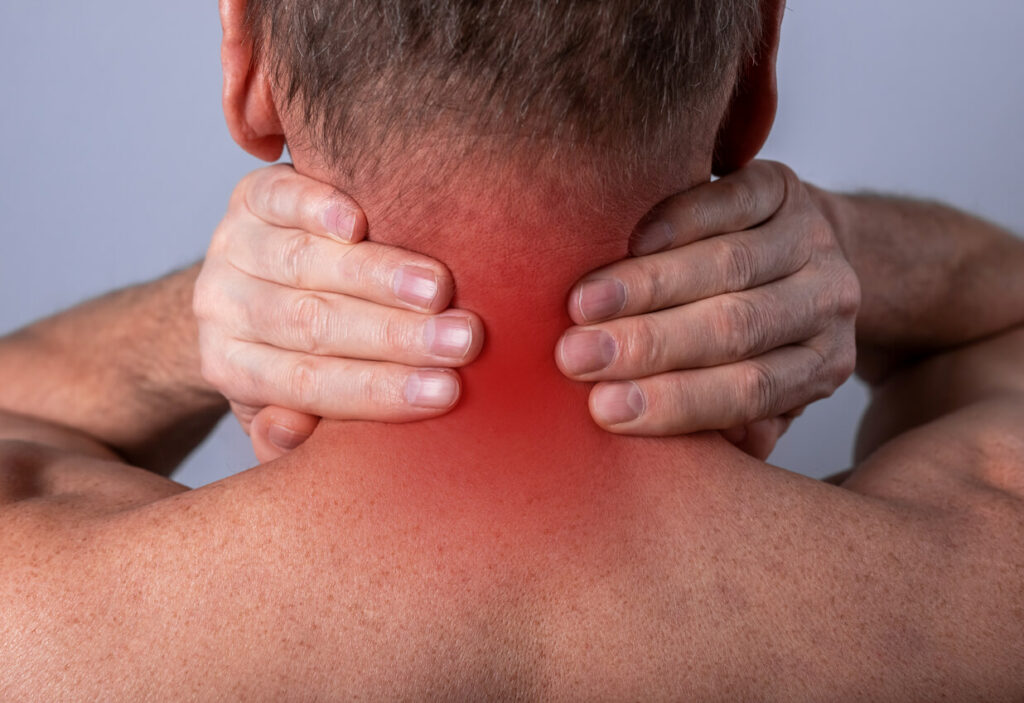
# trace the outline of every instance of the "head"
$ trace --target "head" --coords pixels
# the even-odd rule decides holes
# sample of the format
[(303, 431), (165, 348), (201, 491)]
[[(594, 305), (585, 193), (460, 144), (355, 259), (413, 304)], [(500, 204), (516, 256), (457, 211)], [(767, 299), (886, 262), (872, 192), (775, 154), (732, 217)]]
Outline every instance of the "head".
[[(563, 238), (570, 220), (589, 233), (588, 248), (604, 230), (622, 241), (618, 248), (597, 248), (575, 268), (576, 274), (625, 253), (625, 241), (640, 215), (666, 196), (706, 179), (713, 168), (722, 172), (740, 167), (756, 154), (770, 130), (775, 111), (774, 58), (784, 0), (277, 0), (221, 0), (226, 117), (235, 141), (260, 158), (276, 159), (286, 142), (298, 169), (352, 194), (367, 212), (371, 238), (417, 249), (448, 262), (464, 290), (468, 274), (459, 269), (461, 251), (480, 237), (438, 246), (441, 222), (426, 224), (435, 213), (444, 211), (448, 227), (479, 222), (505, 248), (518, 232), (536, 232), (558, 222)], [(417, 228), (428, 232), (430, 247), (409, 232)]]
[[(559, 375), (552, 358), (556, 340), (569, 325), (564, 298), (579, 275), (626, 254), (628, 237), (639, 218), (660, 200), (708, 178), (710, 171), (735, 169), (756, 155), (769, 131), (775, 112), (774, 56), (784, 0), (221, 0), (226, 117), (235, 140), (254, 155), (275, 160), (286, 142), (297, 169), (352, 194), (366, 212), (372, 239), (421, 251), (448, 264), (457, 285), (455, 305), (481, 314), (488, 328), (484, 354), (463, 373), (466, 389), (508, 386), (508, 378), (519, 378), (523, 409), (533, 405), (530, 383), (543, 385), (549, 402)], [(518, 406), (504, 393), (483, 392), (476, 400), (501, 398), (505, 427)], [(472, 415), (469, 390), (455, 415)], [(582, 413), (586, 405), (577, 398), (572, 406)]]
[(470, 0), (304, 0), (221, 0), (224, 31), (225, 111), (232, 134), (242, 147), (263, 159), (277, 159), (285, 142), (339, 173), (368, 175), (397, 158), (433, 151), (455, 161), (482, 150), (536, 168), (537, 162), (617, 164), (617, 172), (631, 179), (665, 158), (695, 157), (712, 149), (718, 172), (736, 169), (755, 155), (770, 130), (775, 108), (774, 59), (783, 0), (494, 0), (486, 3)]

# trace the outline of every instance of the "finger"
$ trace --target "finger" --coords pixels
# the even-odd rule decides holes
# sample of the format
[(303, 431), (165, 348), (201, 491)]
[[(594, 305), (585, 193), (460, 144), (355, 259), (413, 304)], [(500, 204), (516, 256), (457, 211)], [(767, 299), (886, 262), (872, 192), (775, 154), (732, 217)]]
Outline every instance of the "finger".
[(334, 419), (354, 419), (396, 422), (420, 420), (444, 414), (454, 406), (460, 395), (459, 374), (447, 369), (417, 369), (395, 364), (325, 357), (285, 351), (257, 344), (234, 342), (218, 360), (204, 364), (203, 373), (210, 383), (240, 403), (252, 405), (276, 405), (307, 414)]
[(275, 227), (263, 227), (234, 242), (227, 252), (228, 261), (235, 267), (252, 276), (301, 290), (333, 292), (361, 298), (385, 305), (436, 312), (447, 308), (454, 291), (454, 282), (448, 268), (433, 259), (398, 248), (371, 242), (363, 242), (352, 246), (340, 245), (333, 240), (297, 229), (282, 229)]
[(834, 300), (820, 291), (827, 279), (813, 272), (802, 271), (787, 278), (751, 290), (719, 296), (663, 311), (611, 321), (587, 327), (570, 328), (560, 340), (557, 357), (559, 366), (566, 375), (577, 380), (619, 380), (643, 377), (674, 370), (707, 367), (743, 360), (782, 346), (810, 339), (835, 319)]
[(754, 359), (714, 368), (672, 372), (634, 381), (597, 384), (590, 394), (590, 412), (598, 424), (613, 433), (651, 436), (671, 436), (706, 430), (722, 430), (752, 423), (785, 413), (790, 410), (830, 395), (837, 386), (835, 372), (818, 350), (802, 345), (794, 345), (769, 352)]
[(283, 408), (269, 406), (261, 410), (252, 420), (250, 436), (257, 459), (263, 463), (279, 458), (297, 448), (309, 438), (318, 425), (319, 418)]
[(753, 422), (740, 427), (722, 431), (722, 436), (728, 441), (745, 453), (759, 460), (766, 460), (774, 449), (778, 441), (785, 432), (793, 418), (784, 415)]
[(263, 406), (250, 405), (229, 401), (231, 411), (241, 426), (244, 432), (249, 436), (252, 422)]
[(570, 317), (578, 324), (586, 324), (610, 318), (630, 316), (659, 310), (722, 294), (756, 287), (794, 273), (807, 264), (814, 250), (812, 239), (799, 230), (784, 223), (771, 222), (760, 228), (713, 237), (687, 246), (644, 257), (620, 261), (589, 274), (574, 287), (570, 299)]
[(276, 285), (259, 279), (242, 279), (210, 293), (213, 299), (207, 302), (236, 338), (286, 350), (316, 355), (391, 362), (415, 366), (463, 366), (477, 357), (483, 345), (483, 324), (477, 316), (470, 312), (452, 311), (434, 316), (386, 307), (355, 298), (328, 293), (312, 293)]
[(744, 230), (765, 222), (782, 206), (789, 190), (795, 190), (799, 182), (791, 170), (781, 164), (768, 161), (755, 161), (746, 167), (719, 180), (703, 184), (665, 200), (643, 219), (631, 235), (629, 247), (631, 255), (642, 256), (666, 249), (685, 245), (710, 236)]
[(329, 185), (298, 174), (290, 164), (278, 164), (255, 171), (247, 176), (239, 186), (246, 207), (255, 216), (274, 226), (297, 229), (347, 242), (355, 242), (364, 238), (367, 229), (365, 215), (353, 199)]

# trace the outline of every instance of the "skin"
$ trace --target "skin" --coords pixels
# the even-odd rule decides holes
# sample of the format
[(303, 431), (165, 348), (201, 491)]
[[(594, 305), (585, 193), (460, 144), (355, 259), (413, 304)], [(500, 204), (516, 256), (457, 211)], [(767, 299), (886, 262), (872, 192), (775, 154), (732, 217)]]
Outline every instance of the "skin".
[[(193, 307), (198, 324), (204, 376), (228, 397), (246, 432), (260, 408), (275, 403), (340, 419), (355, 418), (400, 422), (435, 416), (455, 404), (458, 376), (440, 369), (468, 364), (478, 355), (484, 338), (481, 322), (473, 313), (448, 309), (455, 285), (444, 265), (416, 253), (361, 240), (366, 236), (365, 217), (353, 201), (327, 186), (298, 178), (289, 166), (279, 166), (255, 172), (240, 183), (229, 204), (229, 213), (216, 231), (197, 282)], [(413, 367), (434, 367), (427, 375), (449, 382), (450, 395), (418, 404), (408, 402), (405, 393), (377, 393), (381, 387), (404, 388), (420, 377)], [(465, 344), (456, 350), (438, 334), (446, 324), (463, 333)]]
[[(124, 461), (166, 476), (202, 441), (228, 409), (225, 400), (201, 378), (196, 320), (187, 314), (199, 267), (194, 266), (145, 286), (114, 292), (5, 336), (0, 347), (0, 363), (3, 367), (4, 397), (1, 408), (79, 431)], [(46, 388), (38, 386), (41, 378), (49, 379)]]
[[(569, 379), (597, 383), (588, 403), (595, 423), (621, 434), (666, 435), (716, 429), (753, 456), (764, 458), (803, 406), (830, 394), (852, 373), (856, 281), (825, 218), (806, 206), (804, 185), (782, 165), (761, 165), (727, 176), (757, 154), (772, 125), (777, 99), (774, 65), (783, 3), (765, 2), (764, 44), (741, 70), (740, 87), (716, 136), (713, 168), (725, 179), (666, 199), (640, 222), (630, 241), (630, 254), (643, 257), (591, 273), (571, 289), (566, 307), (574, 324), (554, 350), (559, 366)], [(410, 253), (331, 245), (336, 242), (356, 243), (366, 235), (365, 215), (350, 196), (277, 165), (242, 181), (208, 254), (196, 295), (205, 377), (228, 398), (247, 433), (255, 429), (254, 446), (261, 461), (274, 458), (300, 444), (316, 427), (319, 417), (414, 421), (448, 412), (458, 400), (462, 388), (454, 368), (473, 362), (484, 341), (479, 318), (457, 309), (440, 322), (382, 307), (408, 308), (408, 301), (396, 299), (403, 266), (414, 264)], [(234, 138), (252, 154), (271, 161), (279, 157), (285, 142), (269, 82), (263, 74), (247, 72), (253, 54), (241, 21), (244, 2), (223, 2), (224, 109)], [(731, 191), (759, 192), (763, 183), (779, 188), (742, 222), (714, 216)], [(454, 284), (444, 264), (420, 256), (416, 269), (432, 272), (437, 293), (425, 311), (435, 313), (447, 306)], [(628, 422), (610, 416), (622, 387), (613, 381), (630, 381), (644, 400), (645, 412)], [(428, 347), (441, 338), (435, 325), (459, 327), (461, 345), (440, 356)], [(682, 280), (709, 254), (721, 262), (699, 286), (665, 283)], [(607, 304), (609, 284), (623, 300), (608, 310), (596, 310), (594, 302)], [(739, 398), (734, 390), (753, 374), (762, 381)], [(586, 368), (603, 351), (615, 358), (599, 371)], [(431, 366), (422, 384), (410, 365)], [(434, 389), (436, 396), (416, 399), (412, 389)], [(696, 347), (681, 335), (684, 328), (700, 336)], [(763, 171), (782, 168), (785, 182)], [(757, 318), (772, 319), (770, 330)], [(688, 346), (701, 354), (679, 353)], [(707, 296), (716, 300), (689, 306)]]
[[(596, 428), (582, 408), (586, 389), (563, 380), (548, 351), (564, 328), (561, 290), (627, 243), (634, 220), (658, 200), (704, 177), (710, 158), (649, 196), (649, 203), (607, 201), (618, 216), (593, 243), (594, 221), (566, 219), (547, 188), (521, 189), (514, 204), (486, 197), (496, 236), (525, 230), (569, 248), (540, 270), (531, 309), (559, 311), (531, 326), (456, 236), (436, 244), (496, 340), (520, 337), (524, 344), (496, 344), (467, 369), (467, 388), (493, 389), (521, 366), (540, 368), (544, 389), (518, 384), (510, 407), (478, 392), (441, 420), (385, 428), (377, 423), (326, 425), (292, 455), (193, 492), (117, 461), (89, 432), (61, 427), (60, 405), (51, 406), (49, 420), (6, 415), (2, 422), (4, 475), (0, 639), (6, 649), (0, 689), (6, 698), (236, 699), (659, 699), (1019, 699), (1022, 575), (1020, 456), (1024, 385), (1019, 362), (1024, 334), (1015, 329), (989, 330), (990, 339), (941, 354), (890, 375), (869, 418), (868, 455), (842, 489), (812, 481), (755, 461), (713, 434), (677, 439), (619, 437)], [(478, 196), (496, 195), (479, 173), (454, 205), (456, 224), (479, 221)], [(386, 242), (426, 235), (400, 219), (390, 222), (363, 197)], [(994, 257), (1019, 256), (1020, 243), (1002, 233)], [(520, 243), (508, 260), (525, 271), (533, 248)], [(135, 291), (153, 310), (163, 302), (158, 287)], [(39, 393), (23, 396), (14, 409), (35, 415)], [(127, 345), (108, 350), (117, 362), (129, 362), (136, 350)], [(963, 219), (965, 241), (987, 225)], [(1024, 310), (1021, 300), (976, 301)], [(931, 301), (907, 300), (903, 309), (928, 309)], [(102, 308), (113, 320), (123, 312), (116, 303)], [(351, 193), (375, 184), (344, 184)], [(863, 214), (877, 228), (890, 222)]]
[[(858, 284), (830, 224), (793, 173), (780, 164), (758, 162), (737, 173), (665, 200), (643, 218), (632, 235), (629, 250), (649, 252), (593, 271), (572, 286), (565, 306), (573, 323), (551, 350), (566, 378), (597, 383), (590, 397), (591, 416), (604, 429), (621, 434), (666, 435), (725, 428), (727, 437), (754, 457), (765, 458), (801, 407), (831, 393), (852, 373)], [(247, 433), (261, 408), (273, 403), (255, 424), (257, 454), (265, 461), (295, 447), (315, 429), (319, 414), (332, 419), (418, 420), (450, 411), (455, 400), (414, 407), (403, 392), (378, 393), (370, 382), (405, 388), (416, 364), (450, 380), (456, 398), (461, 389), (457, 375), (439, 370), (473, 363), (484, 343), (485, 333), (477, 315), (453, 308), (444, 313), (471, 331), (465, 346), (433, 355), (427, 341), (438, 339), (430, 316), (394, 295), (404, 265), (431, 272), (439, 286), (427, 313), (437, 313), (450, 303), (455, 284), (447, 268), (432, 259), (377, 243), (350, 244), (365, 235), (362, 210), (351, 238), (340, 239), (325, 230), (333, 207), (356, 208), (355, 202), (330, 186), (299, 175), (289, 166), (274, 166), (251, 175), (240, 184), (207, 255), (194, 300), (206, 379), (228, 398)], [(601, 400), (611, 381), (634, 381), (657, 408), (628, 423), (608, 423)], [(616, 349), (614, 362), (598, 372), (573, 373), (571, 355), (586, 358), (597, 348), (595, 333)], [(765, 387), (740, 397), (733, 392), (753, 367), (766, 375)], [(601, 315), (593, 310), (610, 284), (624, 297), (617, 311)], [(674, 235), (653, 254), (641, 235), (650, 230)], [(737, 219), (734, 201), (748, 191), (764, 195)], [(302, 384), (293, 379), (300, 370), (308, 376)], [(770, 331), (758, 320), (772, 320)], [(678, 353), (688, 347), (700, 355)]]
[[(428, 445), (446, 441), (442, 426), (428, 443), (396, 442), (391, 433), (413, 431), (413, 425), (387, 429), (390, 442), (307, 444), (287, 458), (195, 492), (126, 466), (85, 432), (72, 432), (59, 424), (4, 415), (3, 597), (4, 697), (266, 699), (368, 697), (457, 698), (461, 697), (787, 699), (1013, 700), (1019, 696), (1015, 664), (1024, 649), (1016, 611), (1024, 595), (1020, 461), (1023, 380), (1019, 363), (1024, 333), (1012, 331), (910, 366), (879, 387), (862, 436), (863, 461), (842, 489), (820, 484), (747, 459), (708, 436), (688, 440), (684, 461), (664, 462), (658, 440), (628, 440), (595, 431), (586, 441), (602, 443), (601, 461), (576, 468), (571, 456), (555, 455), (529, 473), (492, 457), (487, 472), (459, 473), (460, 462), (435, 463)], [(1004, 257), (1020, 256), (1020, 244), (979, 221), (962, 232), (966, 247), (980, 235), (999, 243)], [(159, 308), (172, 288), (160, 282), (136, 291), (135, 300)], [(587, 427), (577, 392), (554, 407), (578, 408), (567, 429)], [(116, 321), (127, 313), (116, 296), (94, 308)], [(384, 452), (366, 446), (414, 454), (396, 473)], [(895, 224), (885, 216), (899, 206), (888, 201), (867, 231)], [(1000, 298), (1002, 304), (1024, 311), (1024, 301)], [(340, 466), (333, 457), (340, 448), (350, 459)], [(619, 462), (624, 452), (643, 461)], [(951, 211), (949, 222), (969, 221)]]

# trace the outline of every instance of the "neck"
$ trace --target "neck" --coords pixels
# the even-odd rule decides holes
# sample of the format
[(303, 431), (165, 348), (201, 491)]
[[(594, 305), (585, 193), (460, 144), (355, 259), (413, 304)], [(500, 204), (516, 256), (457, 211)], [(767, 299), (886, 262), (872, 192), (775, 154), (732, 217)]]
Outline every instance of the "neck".
[[(554, 364), (557, 339), (572, 325), (567, 310), (569, 290), (586, 272), (626, 257), (629, 234), (642, 216), (663, 198), (707, 178), (706, 168), (653, 188), (645, 197), (592, 190), (581, 206), (579, 197), (557, 182), (498, 182), (486, 176), (459, 179), (460, 185), (419, 182), (415, 190), (391, 191), (388, 198), (379, 184), (342, 183), (327, 177), (362, 204), (370, 226), (370, 239), (423, 253), (447, 264), (457, 285), (453, 306), (476, 312), (484, 322), (487, 335), (482, 353), (474, 363), (460, 371), (463, 396), (454, 411), (441, 418), (401, 428), (402, 436), (419, 432), (468, 452), (502, 451), (523, 458), (550, 450), (544, 437), (554, 442), (613, 439), (591, 421), (586, 403), (590, 386), (565, 379)], [(380, 432), (370, 423), (347, 423), (339, 432), (350, 446), (368, 433)], [(325, 175), (307, 167), (296, 157), (297, 168), (323, 180)], [(430, 203), (421, 209), (406, 203)]]

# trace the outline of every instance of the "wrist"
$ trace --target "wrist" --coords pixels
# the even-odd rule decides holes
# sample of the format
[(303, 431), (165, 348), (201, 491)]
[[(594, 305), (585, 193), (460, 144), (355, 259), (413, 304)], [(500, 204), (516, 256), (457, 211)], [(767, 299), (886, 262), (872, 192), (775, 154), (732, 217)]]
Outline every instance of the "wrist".
[(205, 405), (226, 403), (223, 398), (204, 378), (201, 369), (198, 325), (193, 310), (193, 299), (195, 286), (202, 265), (201, 261), (189, 267), (172, 273), (154, 283), (165, 290), (154, 290), (153, 296), (158, 308), (163, 308), (159, 329), (154, 331), (148, 378), (154, 388), (172, 390), (195, 399)]

